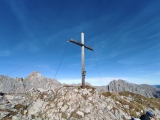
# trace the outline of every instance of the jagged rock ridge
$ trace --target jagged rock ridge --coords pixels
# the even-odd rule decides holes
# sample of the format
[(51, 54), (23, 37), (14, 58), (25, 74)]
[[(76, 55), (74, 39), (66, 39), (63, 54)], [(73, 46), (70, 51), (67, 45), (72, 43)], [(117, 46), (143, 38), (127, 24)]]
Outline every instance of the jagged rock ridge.
[(112, 91), (117, 92), (128, 91), (139, 94), (146, 97), (150, 98), (151, 97), (160, 97), (159, 90), (160, 92), (160, 89), (156, 88), (156, 87), (145, 84), (138, 85), (133, 83), (129, 83), (123, 80), (114, 80), (110, 82), (109, 85), (103, 86), (96, 86), (97, 90), (100, 92), (107, 92)]
[(37, 71), (34, 72), (30, 74), (30, 75), (23, 79), (24, 78), (11, 78), (7, 76), (0, 75), (0, 92), (3, 93), (24, 93), (29, 90), (33, 88), (35, 89), (40, 88), (44, 89), (46, 90), (50, 88), (54, 89), (59, 87), (60, 85), (61, 87), (61, 83), (56, 80), (54, 80), (50, 78), (46, 78), (43, 76)]

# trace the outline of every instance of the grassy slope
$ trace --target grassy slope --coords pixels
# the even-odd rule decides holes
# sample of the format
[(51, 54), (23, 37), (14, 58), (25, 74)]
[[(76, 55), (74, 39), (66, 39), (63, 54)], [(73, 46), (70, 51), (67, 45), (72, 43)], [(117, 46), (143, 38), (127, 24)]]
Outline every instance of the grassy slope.
[[(120, 109), (131, 115), (131, 116), (138, 117), (143, 114), (144, 114), (146, 109), (149, 109), (154, 111), (156, 109), (160, 110), (160, 99), (158, 98), (147, 98), (138, 94), (132, 93), (133, 92), (123, 91), (125, 92), (121, 92), (118, 94), (114, 92), (106, 92), (101, 94), (107, 97), (111, 97), (117, 104), (118, 109)], [(126, 105), (130, 108), (128, 109), (122, 105)], [(155, 119), (156, 120), (156, 116)], [(121, 104), (118, 104), (119, 103)], [(137, 114), (138, 113), (140, 114)]]

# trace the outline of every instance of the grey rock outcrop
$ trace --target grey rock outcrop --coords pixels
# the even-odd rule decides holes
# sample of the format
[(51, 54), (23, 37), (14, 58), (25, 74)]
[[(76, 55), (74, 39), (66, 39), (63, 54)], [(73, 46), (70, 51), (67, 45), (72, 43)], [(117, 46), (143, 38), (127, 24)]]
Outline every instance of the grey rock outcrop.
[(23, 83), (25, 87), (25, 90), (28, 90), (32, 88), (36, 89), (39, 88), (46, 89), (44, 90), (51, 89), (55, 89), (61, 86), (61, 83), (56, 80), (50, 79), (52, 78), (47, 78), (43, 76), (37, 71), (34, 72), (30, 74), (30, 75), (25, 78), (24, 79)]
[(61, 86), (61, 83), (56, 80), (54, 80), (50, 78), (46, 78), (43, 76), (37, 71), (34, 72), (30, 74), (30, 75), (23, 79), (24, 78), (11, 78), (7, 76), (0, 75), (0, 92), (3, 93), (24, 93), (29, 90), (33, 88), (36, 89), (41, 88), (46, 90), (49, 89), (55, 89)]
[[(8, 77), (6, 77), (2, 75), (0, 75), (0, 92), (5, 92), (6, 93), (12, 90), (13, 90), (13, 79), (11, 79)], [(12, 87), (11, 88), (11, 86), (12, 86)]]
[(131, 92), (136, 93), (149, 98), (151, 97), (155, 97), (156, 95), (159, 96), (157, 92), (158, 91), (160, 90), (160, 89), (156, 88), (156, 87), (145, 84), (138, 85), (133, 83), (129, 83), (123, 80), (114, 80), (110, 82), (109, 85), (103, 86), (96, 86), (97, 90), (102, 93), (102, 92), (106, 92), (113, 91), (119, 93), (117, 92), (127, 91)]

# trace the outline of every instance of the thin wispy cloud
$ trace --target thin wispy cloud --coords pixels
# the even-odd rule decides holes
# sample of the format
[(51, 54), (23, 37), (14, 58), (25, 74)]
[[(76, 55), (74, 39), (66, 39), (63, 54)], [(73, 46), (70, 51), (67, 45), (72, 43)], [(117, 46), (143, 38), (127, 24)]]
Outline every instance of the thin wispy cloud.
[(124, 59), (122, 60), (117, 61), (121, 64), (130, 65), (134, 64), (135, 63), (131, 60)]
[(11, 55), (11, 52), (6, 50), (5, 51), (3, 50), (0, 51), (0, 56), (5, 57), (7, 57)]
[[(23, 45), (23, 42), (27, 43), (29, 46), (26, 47), (29, 48), (30, 51), (38, 51), (39, 48), (34, 44), (32, 43), (34, 43), (38, 44), (39, 40), (37, 40), (34, 34), (31, 29), (30, 29), (28, 25), (28, 21), (27, 21), (30, 16), (27, 10), (25, 5), (25, 1), (18, 2), (16, 1), (11, 1), (9, 2), (10, 4), (14, 14), (16, 15), (18, 19), (20, 24), (21, 24), (21, 26), (26, 33), (26, 34), (29, 39), (25, 40), (26, 39), (20, 40), (18, 41), (21, 42)], [(18, 49), (20, 49), (23, 47), (18, 47)]]
[(38, 45), (37, 45), (32, 42), (26, 40), (22, 40), (14, 47), (16, 48), (14, 48), (17, 53), (17, 50), (20, 54), (20, 51), (27, 51), (32, 52), (36, 52), (40, 50), (40, 46), (39, 48)]
[(24, 41), (28, 44), (27, 49), (28, 47), (30, 51), (35, 52), (39, 50), (39, 49), (36, 45), (31, 42), (27, 41)]
[(56, 72), (52, 69), (51, 68), (49, 65), (35, 65), (41, 70), (42, 70), (52, 73)]

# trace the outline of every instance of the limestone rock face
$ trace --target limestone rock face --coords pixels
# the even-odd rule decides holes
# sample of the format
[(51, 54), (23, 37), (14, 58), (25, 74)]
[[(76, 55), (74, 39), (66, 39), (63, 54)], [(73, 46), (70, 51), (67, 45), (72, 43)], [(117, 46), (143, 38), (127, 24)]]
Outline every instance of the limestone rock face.
[(0, 92), (3, 93), (23, 93), (33, 88), (36, 89), (41, 88), (46, 90), (50, 89), (54, 89), (60, 87), (61, 85), (61, 83), (56, 80), (50, 79), (52, 78), (47, 78), (43, 76), (37, 71), (34, 72), (30, 74), (30, 75), (23, 79), (24, 78), (12, 78), (5, 76), (0, 75)]
[(96, 86), (97, 90), (100, 92), (107, 92), (111, 91), (118, 92), (127, 91), (131, 92), (136, 93), (149, 98), (152, 97), (159, 97), (160, 95), (160, 89), (153, 86), (152, 86), (145, 84), (138, 85), (133, 83), (129, 83), (123, 80), (114, 80), (110, 82), (109, 85), (103, 86)]
[(32, 88), (38, 89), (36, 88), (42, 88), (46, 90), (50, 88), (53, 89), (57, 88), (57, 87), (61, 86), (61, 83), (56, 80), (54, 80), (50, 78), (46, 78), (39, 73), (40, 72), (36, 71), (32, 73), (30, 75), (24, 79), (24, 82), (23, 80), (25, 90), (28, 90)]
[(14, 90), (14, 86), (16, 82), (14, 79), (6, 76), (0, 75), (0, 92), (5, 93), (9, 93)]

